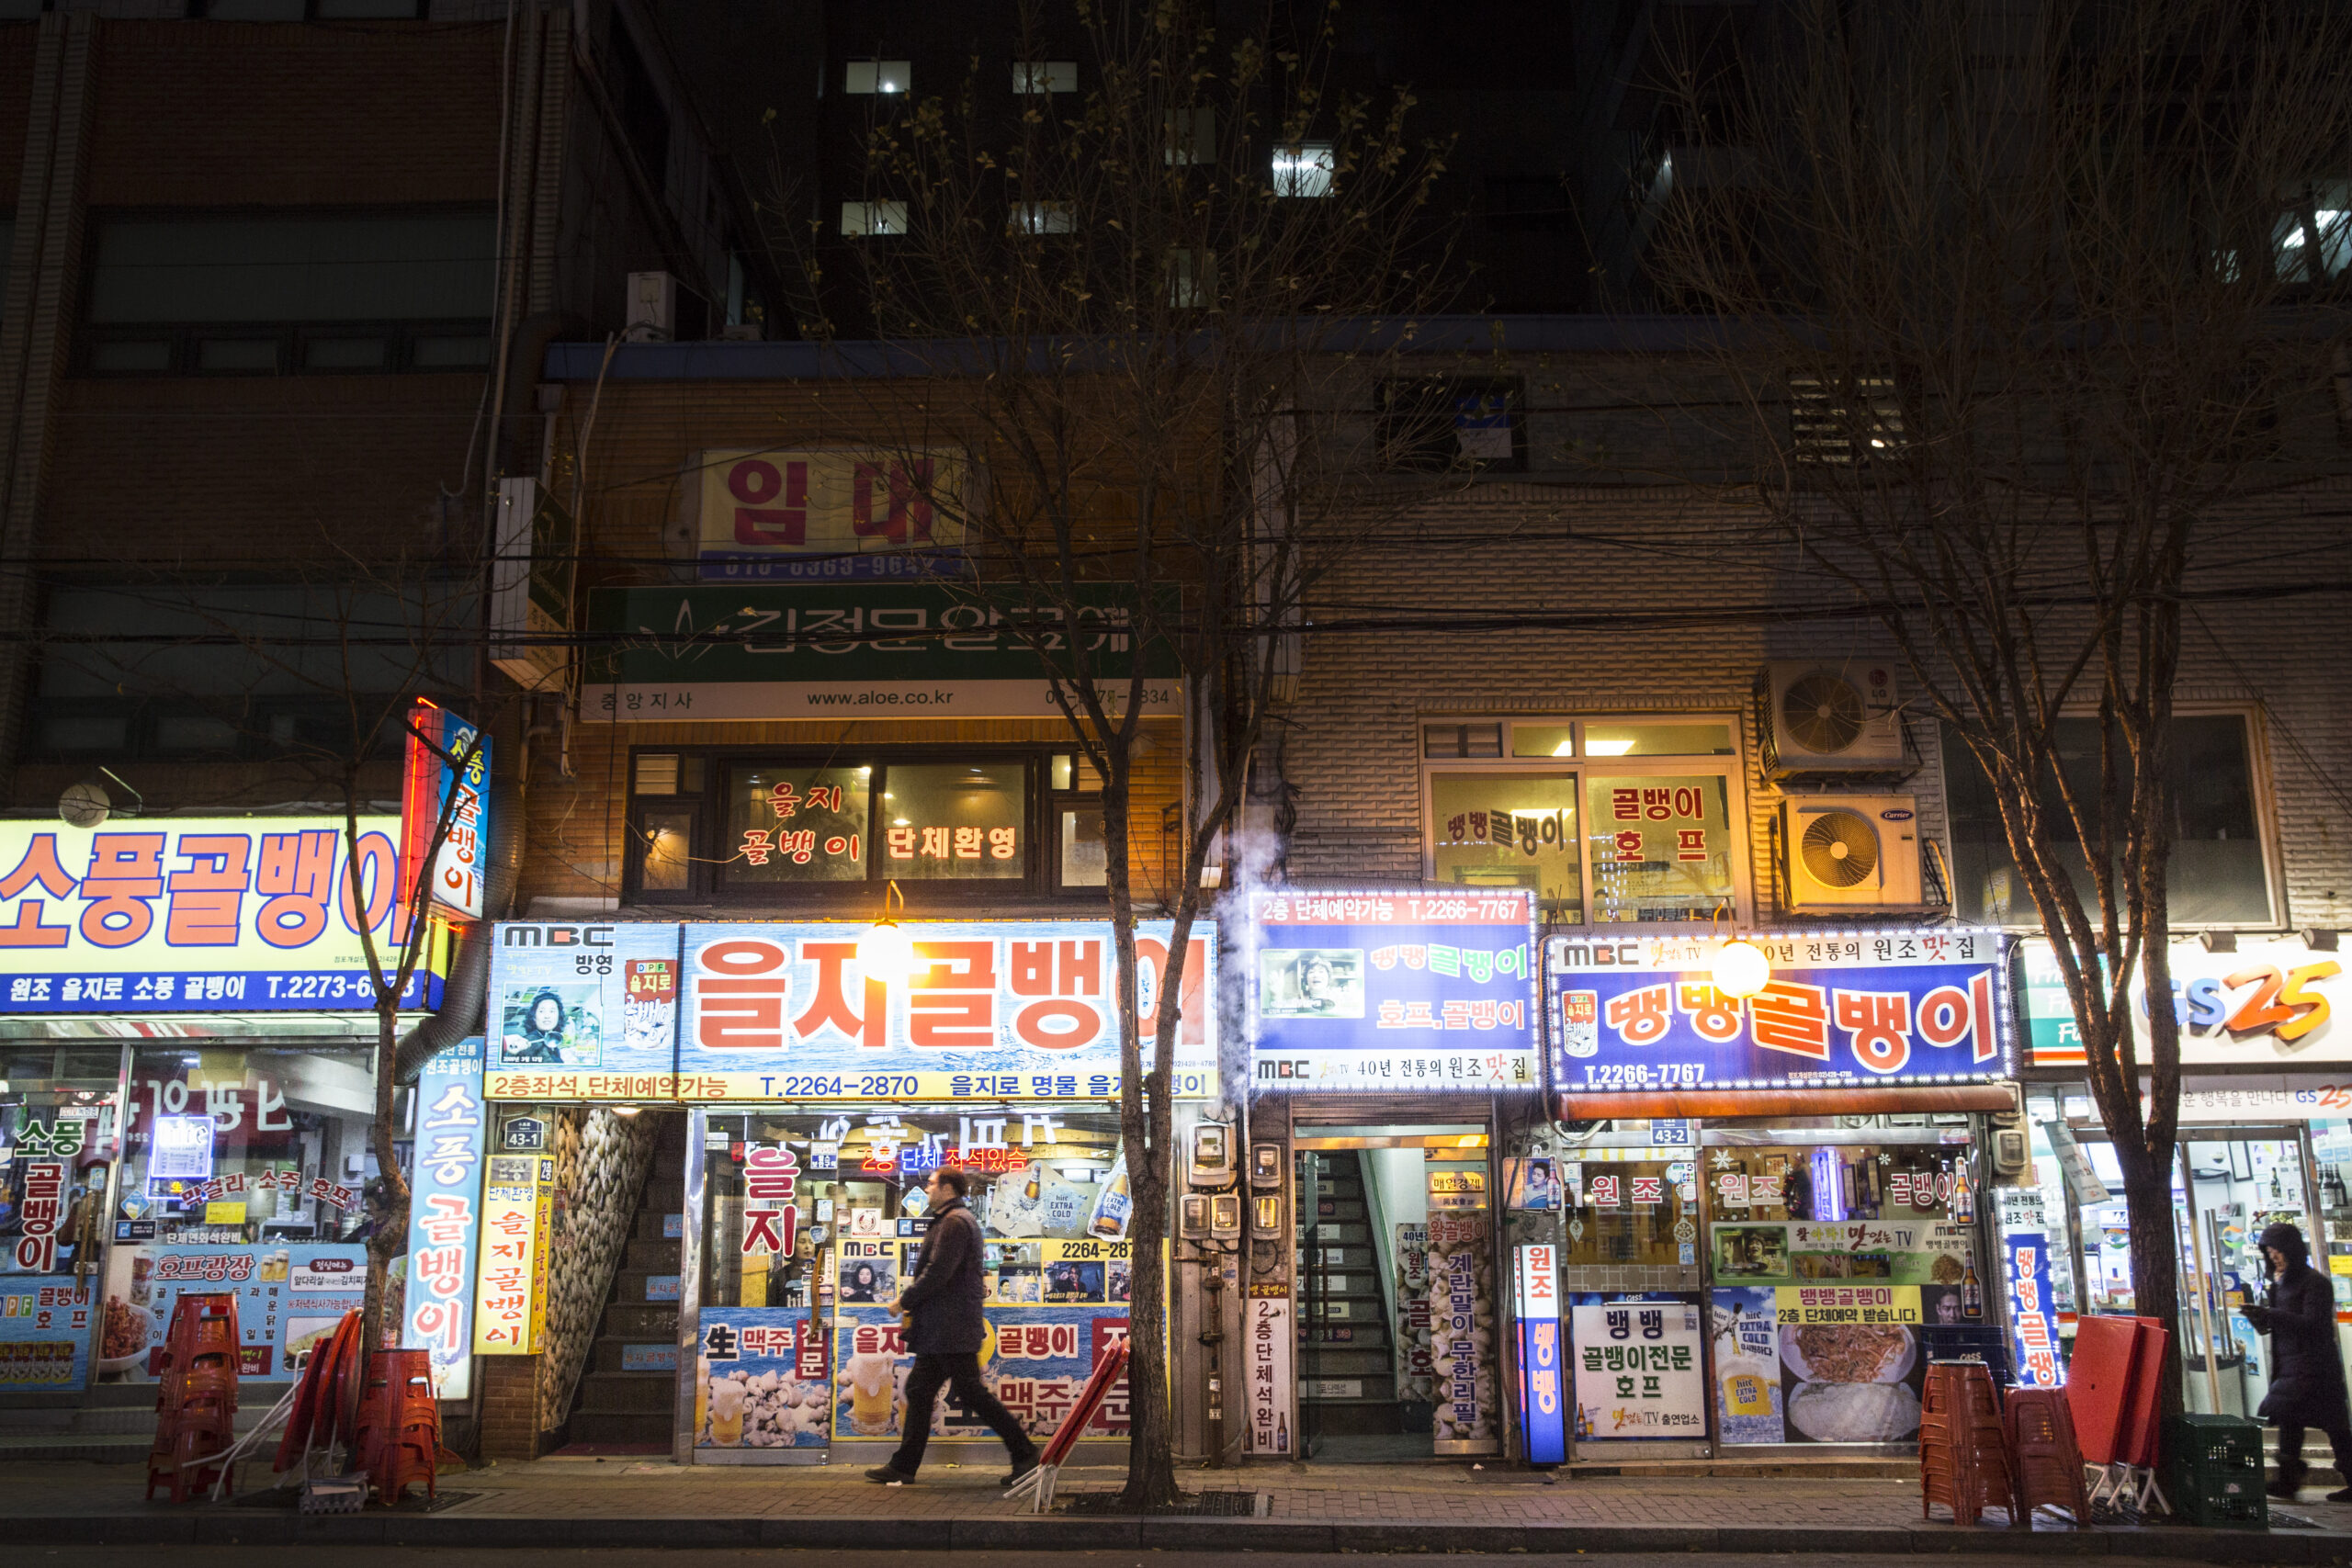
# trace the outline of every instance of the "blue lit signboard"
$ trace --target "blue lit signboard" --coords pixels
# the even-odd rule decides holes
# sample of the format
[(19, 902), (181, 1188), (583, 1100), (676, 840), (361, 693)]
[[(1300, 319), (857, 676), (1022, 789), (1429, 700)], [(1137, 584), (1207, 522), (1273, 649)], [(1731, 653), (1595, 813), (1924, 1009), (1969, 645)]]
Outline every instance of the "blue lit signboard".
[(1764, 990), (1742, 1001), (1726, 997), (1713, 986), (1714, 939), (1690, 937), (1555, 937), (1546, 946), (1545, 990), (1555, 1088), (1565, 1093), (1725, 1088), (1783, 1088), (1990, 1081), (2015, 1074), (2006, 939), (1996, 931), (1948, 927), (1930, 931), (1749, 936), (1771, 959), (1771, 979)]

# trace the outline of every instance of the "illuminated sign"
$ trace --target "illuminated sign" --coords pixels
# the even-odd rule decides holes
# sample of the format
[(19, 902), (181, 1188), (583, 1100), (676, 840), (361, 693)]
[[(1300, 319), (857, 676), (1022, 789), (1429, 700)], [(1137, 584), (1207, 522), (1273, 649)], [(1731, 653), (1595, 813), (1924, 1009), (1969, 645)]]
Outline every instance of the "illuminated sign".
[[(2229, 951), (2209, 952), (2199, 941), (2175, 942), (2167, 952), (2182, 1064), (2270, 1069), (2309, 1063), (2343, 1064), (2352, 1060), (2352, 1027), (2338, 1017), (2342, 1005), (2352, 1004), (2352, 983), (2336, 953), (2311, 950), (2299, 937), (2245, 938)], [(2022, 1008), (2036, 1066), (2081, 1065), (2085, 1056), (2073, 1010), (2048, 941), (2037, 938), (2023, 942)], [(2144, 968), (2133, 978), (2134, 1022), (2142, 1060), (2150, 1047)]]
[(1962, 928), (1939, 930), (1748, 936), (1771, 960), (1771, 979), (1761, 992), (1743, 999), (1725, 996), (1713, 983), (1713, 940), (1699, 937), (1555, 938), (1547, 945), (1545, 979), (1556, 1086), (1567, 1093), (1985, 1081), (2013, 1076), (2014, 1055), (2008, 1025), (2007, 942), (1998, 932)]
[[(488, 856), (490, 739), (449, 711), (421, 700), (410, 710), (403, 779), (401, 818), (402, 904), (405, 908), (413, 891), (413, 879), (429, 860), (430, 899), (459, 919), (480, 919), (483, 913)], [(468, 759), (462, 776), (455, 776), (443, 756)], [(448, 812), (447, 829), (436, 847), (434, 840), (445, 807)]]
[[(358, 818), (356, 901), (350, 887), (352, 852), (342, 819), (327, 818), (133, 818), (87, 829), (32, 819), (0, 824), (0, 950), (15, 955), (0, 963), (0, 1014), (309, 1011), (368, 1010), (375, 1003), (360, 932), (369, 931), (389, 972), (405, 925), (396, 817)], [(433, 946), (401, 1000), (404, 1009), (439, 1006), (438, 929)]]

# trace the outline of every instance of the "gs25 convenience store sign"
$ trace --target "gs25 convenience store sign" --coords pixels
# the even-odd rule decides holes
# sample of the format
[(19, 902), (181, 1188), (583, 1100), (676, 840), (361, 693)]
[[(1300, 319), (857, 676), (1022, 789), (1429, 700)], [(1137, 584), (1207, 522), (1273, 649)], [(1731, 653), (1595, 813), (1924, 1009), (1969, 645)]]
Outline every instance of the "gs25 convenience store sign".
[[(2352, 1027), (2340, 1017), (2343, 1005), (2352, 1004), (2352, 984), (2337, 953), (2312, 950), (2298, 937), (2241, 939), (2235, 952), (2208, 952), (2199, 941), (2175, 942), (2169, 949), (2174, 1013), (2179, 1025), (2180, 1059), (2184, 1064), (2267, 1069), (2302, 1064), (2352, 1064)], [(2021, 1005), (2035, 1066), (2081, 1065), (2086, 1059), (2074, 1013), (2048, 941), (2037, 939), (2023, 942)], [(2134, 1022), (2144, 1062), (2148, 1037), (2148, 1005), (2144, 972), (2134, 978)]]

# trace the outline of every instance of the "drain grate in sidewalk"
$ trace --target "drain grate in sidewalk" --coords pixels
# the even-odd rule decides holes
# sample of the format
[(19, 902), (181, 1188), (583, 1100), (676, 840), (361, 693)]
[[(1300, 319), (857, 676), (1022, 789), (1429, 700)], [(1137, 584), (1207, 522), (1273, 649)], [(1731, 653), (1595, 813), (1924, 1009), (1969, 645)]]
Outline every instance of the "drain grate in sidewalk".
[[(1211, 1491), (1188, 1494), (1176, 1503), (1149, 1510), (1151, 1517), (1264, 1517), (1268, 1495), (1247, 1491)], [(1125, 1515), (1130, 1511), (1123, 1505), (1119, 1491), (1066, 1495), (1055, 1512), (1080, 1516)]]

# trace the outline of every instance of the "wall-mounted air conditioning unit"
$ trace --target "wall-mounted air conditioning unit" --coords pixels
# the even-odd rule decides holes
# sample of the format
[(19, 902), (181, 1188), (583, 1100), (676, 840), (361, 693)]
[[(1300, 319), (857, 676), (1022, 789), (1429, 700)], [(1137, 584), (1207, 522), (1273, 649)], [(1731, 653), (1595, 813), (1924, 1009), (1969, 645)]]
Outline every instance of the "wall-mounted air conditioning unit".
[(1897, 773), (1905, 766), (1904, 738), (1894, 665), (1888, 660), (1860, 660), (1844, 661), (1777, 661), (1765, 666), (1758, 688), (1760, 707), (1758, 728), (1767, 773), (1777, 779), (1797, 774)]
[(1781, 803), (1780, 845), (1786, 908), (1790, 913), (1917, 908), (1923, 904), (1922, 869), (1915, 795), (1813, 795), (1786, 796)]

